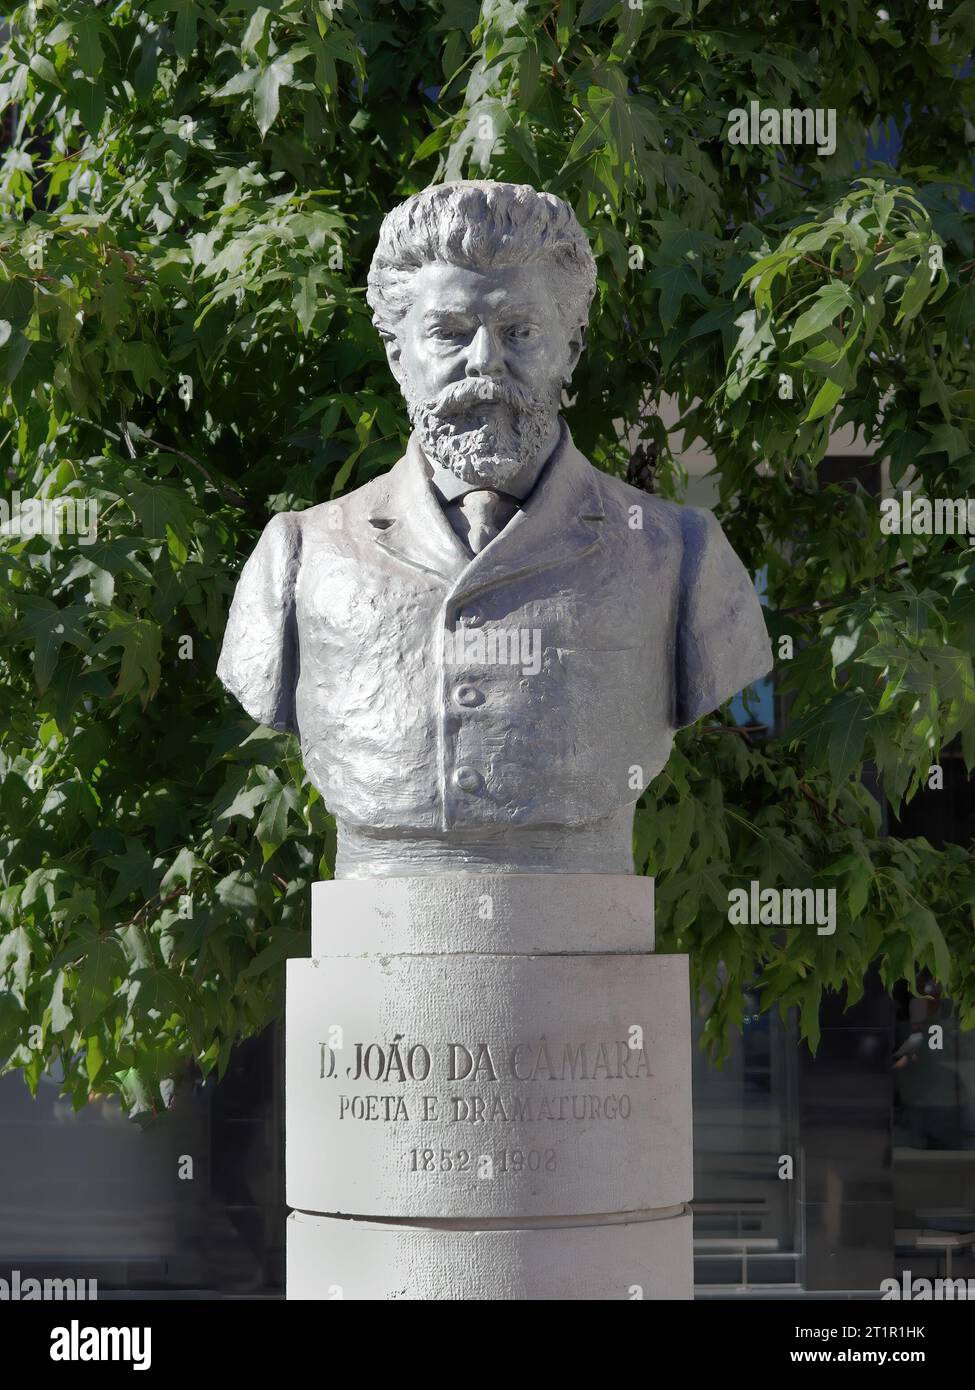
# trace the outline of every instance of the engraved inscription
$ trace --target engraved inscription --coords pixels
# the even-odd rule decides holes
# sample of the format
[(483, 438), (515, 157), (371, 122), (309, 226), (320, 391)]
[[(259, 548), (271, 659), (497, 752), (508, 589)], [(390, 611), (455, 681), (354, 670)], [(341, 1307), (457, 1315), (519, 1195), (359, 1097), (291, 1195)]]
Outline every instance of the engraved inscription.
[(540, 1080), (620, 1080), (651, 1076), (645, 1045), (634, 1047), (628, 1039), (610, 1042), (550, 1043), (544, 1036), (532, 1042), (520, 1042), (508, 1047), (482, 1042), (473, 1043), (449, 1042), (431, 1049), (420, 1042), (402, 1047), (403, 1038), (399, 1033), (387, 1044), (355, 1042), (352, 1046), (352, 1060), (342, 1067), (343, 1050), (325, 1042), (319, 1043), (321, 1079), (345, 1077), (386, 1082), (421, 1080), (436, 1074), (449, 1081), (482, 1079), (495, 1082), (506, 1076), (518, 1081)]
[[(480, 1041), (408, 1042), (401, 1033), (386, 1041), (355, 1041), (347, 1048), (324, 1042), (319, 1043), (319, 1079), (345, 1083), (336, 1098), (338, 1120), (384, 1123), (416, 1122), (440, 1125), (518, 1124), (627, 1121), (633, 1113), (633, 1101), (625, 1082), (653, 1079), (641, 1028), (636, 1024), (625, 1039), (606, 1041), (556, 1041), (544, 1037), (511, 1043)], [(411, 1149), (413, 1171), (474, 1171), (476, 1155), (472, 1151)], [(488, 1158), (490, 1171), (555, 1171), (541, 1158), (530, 1158), (549, 1150), (506, 1149)], [(590, 1089), (551, 1091), (550, 1083), (624, 1083), (605, 1093)], [(463, 1090), (411, 1092), (410, 1082), (462, 1084)], [(390, 1089), (365, 1092), (344, 1087), (362, 1081)], [(436, 1153), (453, 1157), (451, 1167), (437, 1167)], [(416, 1162), (416, 1154), (426, 1155), (434, 1168)]]
[(407, 1155), (410, 1171), (420, 1173), (475, 1173), (480, 1177), (490, 1177), (508, 1172), (553, 1172), (557, 1170), (557, 1156), (554, 1148), (538, 1149), (504, 1149), (494, 1154), (476, 1153), (470, 1150), (426, 1149), (412, 1148)]

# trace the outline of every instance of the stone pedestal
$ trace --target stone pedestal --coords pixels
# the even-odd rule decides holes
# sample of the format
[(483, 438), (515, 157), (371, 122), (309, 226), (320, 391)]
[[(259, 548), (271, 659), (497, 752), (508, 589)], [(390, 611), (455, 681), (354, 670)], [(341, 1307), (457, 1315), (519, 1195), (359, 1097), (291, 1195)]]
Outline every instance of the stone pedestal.
[(287, 992), (287, 1119), (288, 1297), (310, 1299), (671, 1299), (692, 1297), (691, 1220), (685, 1205), (692, 1196), (690, 1036), (687, 957), (653, 955), (652, 880), (622, 875), (455, 874), (422, 877), (332, 881), (313, 887), (312, 959), (289, 961)]

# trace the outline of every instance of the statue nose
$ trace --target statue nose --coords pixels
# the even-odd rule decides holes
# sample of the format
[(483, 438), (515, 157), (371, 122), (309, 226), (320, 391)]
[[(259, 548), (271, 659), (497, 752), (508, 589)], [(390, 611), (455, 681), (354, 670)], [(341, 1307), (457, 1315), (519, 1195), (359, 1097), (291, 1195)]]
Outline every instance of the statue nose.
[(476, 332), (468, 350), (466, 368), (467, 375), (498, 375), (502, 369), (503, 362), (493, 335), (483, 323)]

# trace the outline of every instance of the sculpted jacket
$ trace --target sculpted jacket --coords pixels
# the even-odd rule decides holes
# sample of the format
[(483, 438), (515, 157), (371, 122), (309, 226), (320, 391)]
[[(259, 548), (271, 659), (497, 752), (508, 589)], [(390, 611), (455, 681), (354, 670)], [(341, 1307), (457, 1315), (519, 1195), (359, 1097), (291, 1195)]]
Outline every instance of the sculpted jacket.
[[(482, 847), (521, 831), (521, 842), (535, 847), (518, 867), (632, 873), (629, 839), (632, 805), (667, 761), (674, 733), (772, 669), (770, 645), (753, 583), (710, 512), (657, 499), (597, 470), (576, 450), (563, 420), (560, 442), (519, 514), (472, 559), (437, 502), (416, 437), (391, 471), (338, 501), (273, 517), (245, 566), (234, 597), (218, 668), (220, 678), (255, 721), (300, 735), (305, 767), (350, 843), (372, 837), (459, 846)], [(572, 841), (588, 849), (568, 866), (543, 846)]]

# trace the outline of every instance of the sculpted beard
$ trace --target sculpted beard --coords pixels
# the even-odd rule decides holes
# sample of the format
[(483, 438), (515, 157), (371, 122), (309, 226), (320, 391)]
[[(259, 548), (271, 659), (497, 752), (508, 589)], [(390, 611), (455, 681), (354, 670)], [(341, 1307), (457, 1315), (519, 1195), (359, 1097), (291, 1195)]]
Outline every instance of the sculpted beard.
[(531, 391), (514, 383), (486, 379), (461, 381), (448, 386), (435, 398), (420, 401), (409, 391), (406, 398), (411, 421), (417, 431), (422, 451), (431, 462), (441, 464), (466, 483), (481, 483), (498, 489), (536, 459), (549, 434), (559, 409), (560, 391), (556, 385), (542, 392)]

